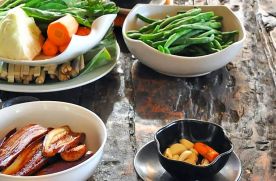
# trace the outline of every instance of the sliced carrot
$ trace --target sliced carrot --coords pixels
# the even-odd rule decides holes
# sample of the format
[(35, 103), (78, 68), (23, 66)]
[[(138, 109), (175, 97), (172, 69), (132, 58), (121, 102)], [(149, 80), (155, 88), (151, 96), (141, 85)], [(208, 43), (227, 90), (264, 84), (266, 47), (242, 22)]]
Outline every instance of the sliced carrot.
[(67, 48), (68, 46), (68, 44), (61, 46), (58, 47), (60, 53), (64, 52)]
[(86, 27), (79, 27), (76, 33), (76, 35), (82, 36), (86, 36), (90, 34), (91, 30), (90, 28)]
[(58, 47), (48, 39), (44, 42), (44, 43), (42, 48), (43, 52), (44, 55), (49, 56), (55, 56), (58, 52)]
[(211, 162), (220, 154), (214, 150), (214, 149), (207, 145), (203, 143), (199, 142), (198, 142), (194, 144), (194, 148), (196, 151), (210, 162)]
[(62, 46), (68, 44), (70, 42), (72, 35), (76, 33), (78, 29), (79, 24), (78, 23), (72, 15), (69, 14), (49, 24), (47, 31), (48, 38), (55, 44), (58, 46)]

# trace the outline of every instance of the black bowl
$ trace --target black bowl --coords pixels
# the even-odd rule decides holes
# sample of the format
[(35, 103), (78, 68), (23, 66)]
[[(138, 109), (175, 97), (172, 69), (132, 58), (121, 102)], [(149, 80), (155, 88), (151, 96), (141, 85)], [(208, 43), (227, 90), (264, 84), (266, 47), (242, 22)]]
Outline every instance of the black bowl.
[[(227, 161), (233, 151), (233, 147), (232, 143), (226, 135), (222, 127), (216, 124), (208, 122), (191, 119), (186, 119), (184, 120), (179, 120), (171, 123), (162, 128), (156, 132), (155, 137), (158, 152), (159, 160), (164, 169), (174, 177), (178, 178), (180, 180), (189, 180), (209, 178), (213, 176), (223, 168)], [(207, 166), (198, 166), (183, 162), (171, 160), (163, 156), (164, 151), (172, 144), (178, 142), (181, 138), (185, 138), (193, 142), (201, 142), (205, 143), (210, 146), (218, 152), (219, 156), (212, 162)]]
[(141, 4), (149, 4), (147, 3), (151, 2), (151, 0), (111, 0), (116, 3), (116, 5), (122, 8), (126, 8), (129, 9), (133, 8), (136, 4), (140, 3)]

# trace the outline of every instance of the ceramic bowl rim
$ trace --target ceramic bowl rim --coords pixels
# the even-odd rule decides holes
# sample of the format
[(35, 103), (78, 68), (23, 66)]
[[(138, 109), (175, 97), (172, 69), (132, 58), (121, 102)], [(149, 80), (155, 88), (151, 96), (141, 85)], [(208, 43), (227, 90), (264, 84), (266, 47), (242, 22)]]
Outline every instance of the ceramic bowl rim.
[[(204, 121), (203, 120), (184, 118), (186, 119), (179, 119), (172, 122), (168, 124), (161, 128), (157, 131), (156, 132), (154, 136), (154, 140), (155, 140), (159, 156), (161, 156), (167, 161), (173, 162), (175, 163), (179, 163), (183, 165), (190, 166), (196, 168), (202, 169), (203, 168), (208, 168), (216, 164), (222, 157), (226, 155), (230, 155), (233, 151), (233, 144), (226, 134), (224, 128), (219, 125), (215, 123)], [(159, 139), (158, 141), (157, 135), (167, 129), (176, 124), (183, 122), (184, 121), (188, 121), (196, 123), (202, 123), (207, 125), (210, 124), (214, 126), (219, 128), (223, 133), (226, 140), (227, 141), (229, 142), (230, 148), (230, 149), (224, 152), (219, 154), (213, 161), (206, 166), (194, 165), (188, 163), (175, 160), (172, 160), (167, 158), (161, 153)]]
[(90, 110), (81, 106), (71, 103), (64, 102), (60, 101), (33, 101), (35, 102), (30, 102), (22, 103), (10, 106), (6, 108), (0, 110), (0, 112), (6, 109), (13, 109), (19, 107), (21, 107), (27, 105), (34, 106), (37, 104), (43, 104), (54, 105), (52, 104), (59, 105), (66, 105), (75, 110), (86, 112), (96, 120), (102, 128), (104, 132), (102, 136), (103, 136), (103, 141), (102, 141), (100, 146), (94, 154), (89, 158), (83, 162), (77, 165), (65, 170), (45, 175), (37, 176), (18, 176), (8, 175), (0, 173), (0, 178), (16, 179), (27, 180), (31, 179), (33, 180), (38, 179), (49, 178), (62, 175), (73, 170), (75, 170), (88, 163), (89, 162), (93, 161), (95, 158), (100, 156), (103, 150), (107, 140), (107, 132), (105, 124), (99, 116)]
[[(139, 45), (139, 44), (152, 51), (157, 54), (159, 54), (166, 57), (171, 58), (182, 60), (182, 61), (188, 58), (189, 59), (193, 59), (193, 61), (202, 60), (200, 59), (207, 58), (212, 57), (212, 56), (220, 54), (226, 51), (234, 46), (243, 42), (246, 38), (246, 32), (244, 27), (241, 21), (240, 20), (233, 12), (230, 8), (224, 5), (203, 5), (199, 6), (189, 5), (163, 5), (143, 4), (138, 4), (133, 7), (134, 8), (130, 11), (129, 15), (130, 14), (135, 11), (137, 10), (135, 9), (141, 8), (144, 6), (154, 7), (159, 6), (163, 9), (163, 8), (170, 7), (187, 7), (191, 8), (196, 7), (207, 7), (220, 8), (224, 8), (231, 12), (231, 13), (238, 23), (243, 36), (242, 37), (241, 39), (235, 42), (229, 46), (221, 50), (220, 51), (205, 55), (199, 56), (190, 57), (186, 56), (181, 56), (169, 54), (166, 54), (159, 51), (145, 43), (140, 40), (136, 40), (128, 37), (126, 34), (127, 21), (124, 21), (123, 27), (122, 30), (123, 37), (128, 41)], [(126, 20), (128, 19), (126, 16)]]

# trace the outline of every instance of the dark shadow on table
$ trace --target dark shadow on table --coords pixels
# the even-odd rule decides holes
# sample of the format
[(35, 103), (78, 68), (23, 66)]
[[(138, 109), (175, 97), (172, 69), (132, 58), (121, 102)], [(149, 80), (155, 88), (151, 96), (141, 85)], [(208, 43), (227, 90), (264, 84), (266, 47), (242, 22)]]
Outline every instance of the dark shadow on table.
[(137, 61), (135, 62), (132, 70), (133, 82), (136, 98), (136, 107), (137, 115), (144, 119), (181, 119), (187, 117), (191, 118), (206, 119), (215, 112), (219, 113), (225, 111), (225, 105), (229, 96), (229, 90), (233, 87), (235, 83), (226, 67), (224, 67), (207, 75), (193, 78), (180, 78), (163, 75), (145, 66)]

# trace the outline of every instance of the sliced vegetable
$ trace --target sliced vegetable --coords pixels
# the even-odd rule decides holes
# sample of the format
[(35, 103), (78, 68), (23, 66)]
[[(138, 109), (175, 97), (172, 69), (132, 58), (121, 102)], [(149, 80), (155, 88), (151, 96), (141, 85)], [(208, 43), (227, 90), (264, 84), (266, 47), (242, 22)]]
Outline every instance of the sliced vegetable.
[(44, 43), (42, 48), (43, 52), (44, 55), (49, 56), (55, 56), (58, 52), (58, 47), (48, 39), (44, 42)]
[(214, 150), (214, 149), (207, 145), (203, 143), (199, 142), (194, 144), (194, 148), (196, 151), (210, 162), (211, 162), (220, 154)]
[(47, 33), (49, 40), (53, 42), (54, 44), (58, 46), (62, 46), (68, 44), (70, 42), (72, 35), (76, 33), (78, 29), (79, 24), (78, 23), (72, 15), (68, 14), (67, 15), (49, 24), (47, 31)]
[(31, 144), (21, 152), (11, 165), (2, 171), (3, 174), (14, 175), (18, 175), (25, 176), (30, 175), (37, 171), (39, 169), (47, 162), (48, 158), (42, 156), (41, 149), (42, 151), (42, 139), (39, 139)]
[(32, 124), (22, 128), (15, 133), (10, 137), (1, 145), (0, 150), (0, 170), (5, 168), (10, 165), (13, 161), (24, 149), (27, 146), (33, 141), (45, 135), (48, 131), (47, 129), (39, 125), (33, 124)]
[(1, 140), (0, 138), (0, 148), (4, 142), (15, 133), (17, 129), (15, 128), (13, 129), (6, 134)]
[(76, 33), (76, 35), (82, 36), (86, 36), (90, 34), (91, 30), (90, 28), (86, 27), (79, 27)]
[(75, 147), (78, 145), (83, 135), (80, 133), (76, 133), (72, 132), (69, 126), (64, 126), (62, 127), (56, 128), (50, 131), (46, 136), (43, 143), (43, 151), (42, 149), (43, 156), (48, 157), (52, 157), (56, 155), (56, 154), (64, 151), (70, 148)]
[(74, 161), (78, 160), (85, 154), (87, 150), (86, 145), (83, 144), (65, 151), (60, 153), (61, 158), (66, 161)]

